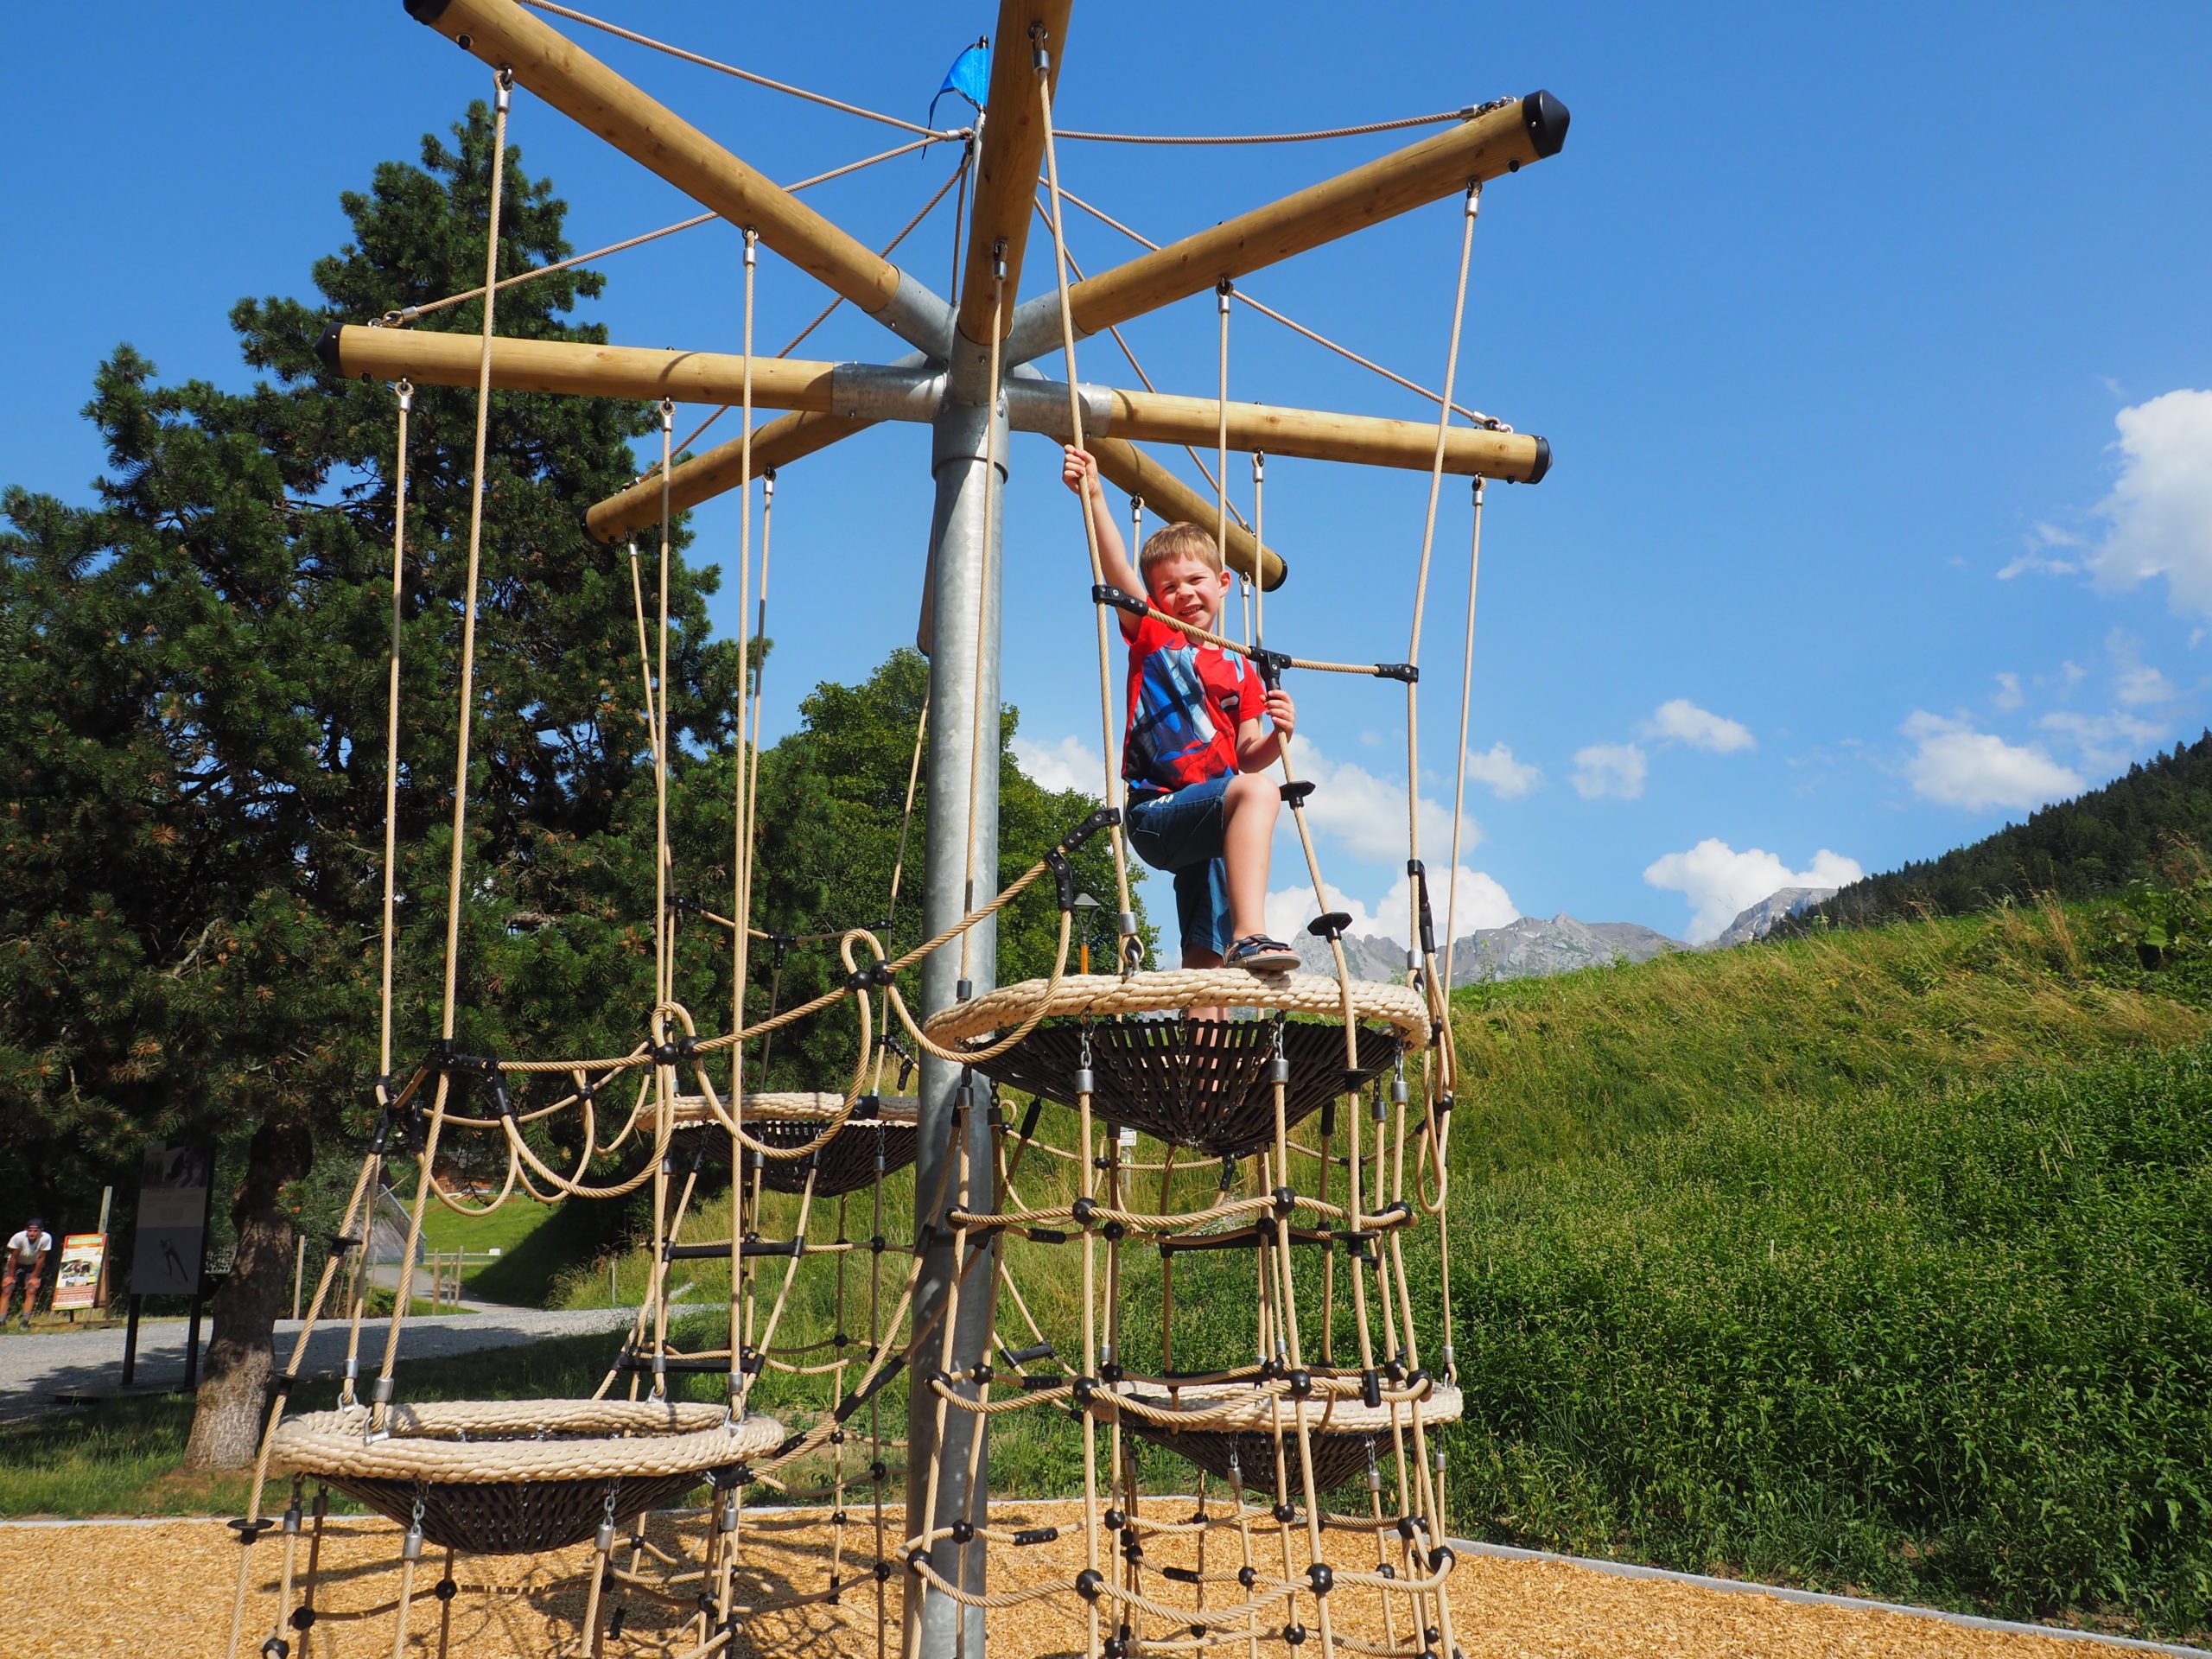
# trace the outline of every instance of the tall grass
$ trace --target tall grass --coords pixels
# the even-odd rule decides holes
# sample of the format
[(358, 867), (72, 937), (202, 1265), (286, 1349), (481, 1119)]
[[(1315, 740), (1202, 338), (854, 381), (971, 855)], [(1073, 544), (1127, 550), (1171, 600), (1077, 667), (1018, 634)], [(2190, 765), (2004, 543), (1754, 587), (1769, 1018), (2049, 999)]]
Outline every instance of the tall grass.
[(2074, 1608), (2181, 1633), (2212, 1614), (2212, 1058), (2200, 1007), (2113, 982), (2083, 913), (2051, 911), (1916, 925), (1594, 974), (1470, 998), (1463, 1019), (1475, 1075), (1463, 1093), (1454, 1285), (1468, 1418), (1454, 1465), (1455, 1521), (1496, 1538), (2037, 1617)]

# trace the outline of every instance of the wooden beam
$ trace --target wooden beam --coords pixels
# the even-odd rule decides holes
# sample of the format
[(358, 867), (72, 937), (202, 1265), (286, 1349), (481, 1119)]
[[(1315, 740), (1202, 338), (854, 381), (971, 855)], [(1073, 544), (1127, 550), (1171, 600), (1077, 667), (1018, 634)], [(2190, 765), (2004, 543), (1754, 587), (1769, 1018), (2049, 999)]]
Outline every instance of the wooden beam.
[[(1430, 202), (1559, 152), (1566, 138), (1569, 111), (1548, 92), (1540, 91), (1473, 117), (1458, 127), (1091, 276), (1071, 288), (1071, 310), (1078, 335), (1092, 334)], [(1008, 353), (1023, 360), (1058, 347), (1061, 331), (1056, 300), (1048, 295), (1025, 305)]]
[[(1217, 504), (1211, 496), (1203, 496), (1160, 463), (1132, 443), (1117, 437), (1096, 436), (1087, 440), (1102, 476), (1123, 491), (1142, 499), (1147, 508), (1169, 522), (1188, 521), (1211, 529), (1217, 520)], [(1287, 564), (1273, 550), (1260, 546), (1251, 533), (1231, 520), (1227, 530), (1224, 563), (1249, 579), (1256, 569), (1265, 569), (1262, 585), (1270, 592), (1280, 587), (1287, 577)], [(1128, 551), (1134, 561), (1138, 550), (1133, 546)]]
[(942, 355), (949, 345), (949, 307), (904, 272), (749, 166), (512, 0), (405, 0), (408, 12), (491, 66), (510, 67), (518, 83), (687, 194), (741, 228), (755, 228), (763, 243), (922, 349)]
[[(734, 405), (743, 403), (745, 359), (741, 354), (709, 353), (497, 337), (493, 341), (492, 385), (500, 390)], [(479, 335), (346, 325), (329, 329), (316, 347), (327, 365), (343, 375), (390, 381), (408, 378), (421, 384), (473, 387), (479, 384), (481, 344)], [(752, 362), (755, 407), (779, 410), (828, 411), (832, 408), (833, 363), (757, 357)]]
[[(1234, 402), (1229, 405), (1228, 444), (1231, 450), (1427, 471), (1434, 464), (1438, 428), (1429, 423)], [(1104, 431), (1116, 438), (1207, 447), (1218, 443), (1220, 407), (1216, 400), (1116, 389), (1109, 393), (1113, 410)], [(1548, 442), (1536, 435), (1467, 427), (1446, 428), (1443, 469), (1447, 473), (1528, 483), (1540, 482), (1551, 464)], [(1054, 425), (1065, 429), (1066, 412), (1063, 397)]]
[(994, 289), (992, 258), (995, 245), (1004, 240), (1007, 271), (1001, 334), (1012, 321), (1041, 164), (1044, 142), (1031, 30), (1042, 26), (1052, 86), (1057, 89), (1071, 0), (1001, 0), (992, 48), (991, 77), (974, 181), (966, 268), (958, 305), (957, 329), (965, 341), (987, 347), (990, 342)]
[[(873, 421), (810, 411), (785, 415), (757, 429), (752, 436), (752, 470), (753, 477), (817, 451), (877, 423)], [(742, 436), (677, 465), (670, 474), (670, 510), (680, 512), (738, 486), (741, 472)], [(597, 540), (611, 543), (658, 524), (662, 505), (660, 480), (654, 475), (589, 508), (585, 518), (588, 531)]]

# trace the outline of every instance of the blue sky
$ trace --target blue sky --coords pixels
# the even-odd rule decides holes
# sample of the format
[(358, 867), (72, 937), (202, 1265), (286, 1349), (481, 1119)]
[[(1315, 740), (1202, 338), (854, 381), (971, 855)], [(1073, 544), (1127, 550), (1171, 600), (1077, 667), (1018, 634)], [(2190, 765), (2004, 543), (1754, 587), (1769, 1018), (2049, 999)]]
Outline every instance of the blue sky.
[[(1489, 189), (1478, 228), (1460, 400), (1552, 440), (1556, 465), (1543, 485), (1491, 491), (1478, 627), (1463, 924), (1559, 912), (1704, 935), (1781, 881), (1930, 856), (2204, 728), (2212, 675), (2212, 16), (2200, 7), (1402, 5), (1374, 29), (1316, 5), (1077, 8), (1061, 88), (1063, 124), (1151, 132), (1256, 131), (1369, 121), (1548, 87), (1574, 111), (1565, 153)], [(102, 461), (79, 410), (99, 356), (128, 340), (174, 378), (245, 379), (224, 314), (242, 294), (308, 293), (308, 264), (344, 238), (337, 197), (485, 92), (486, 71), (384, 0), (286, 10), (203, 2), (10, 14), (0, 213), (15, 230), (0, 284), (16, 334), (0, 409), (0, 479), (83, 500)], [(777, 505), (770, 728), (786, 729), (815, 681), (856, 678), (913, 631), (929, 512), (925, 435), (882, 428), (785, 472)], [(1281, 461), (1268, 467), (1268, 530), (1294, 572), (1268, 605), (1270, 642), (1308, 656), (1380, 661), (1406, 655), (1425, 478)], [(785, 9), (601, 0), (603, 16), (750, 67), (918, 119), (954, 54), (993, 23), (985, 4)], [(1009, 495), (1006, 688), (1039, 772), (1096, 766), (1096, 698), (1080, 531), (1045, 440), (1017, 436)], [(1444, 202), (1248, 280), (1252, 293), (1419, 380), (1441, 376), (1459, 218)], [(1306, 676), (1300, 692), (1325, 870), (1363, 917), (1402, 916), (1403, 708), (1395, 686)], [(1392, 148), (1385, 137), (1230, 150), (1067, 145), (1066, 184), (1165, 240)], [(776, 178), (800, 177), (896, 143), (888, 130), (593, 35), (590, 48)], [(601, 317), (619, 342), (733, 350), (739, 338), (738, 237), (719, 223), (608, 260)], [(512, 137), (571, 204), (571, 240), (588, 249), (696, 212), (675, 193), (525, 93)], [(1447, 482), (1424, 652), (1423, 760), (1432, 868), (1446, 864), (1468, 507)], [(1232, 397), (1418, 416), (1412, 397), (1240, 310), (1233, 327)], [(811, 198), (865, 240), (887, 239), (950, 169), (950, 150), (891, 162)], [(1211, 393), (1214, 308), (1201, 296), (1128, 331), (1162, 389)], [(823, 302), (811, 282), (770, 256), (760, 272), (760, 342), (773, 350)], [(903, 349), (867, 320), (841, 314), (807, 351), (880, 360)], [(951, 233), (944, 208), (900, 254), (942, 289)], [(1077, 222), (1070, 240), (1088, 270), (1132, 251), (1103, 228)], [(701, 513), (704, 550), (734, 564), (735, 507)], [(1285, 924), (1311, 913), (1287, 844), (1275, 866)], [(1079, 353), (1086, 378), (1130, 379), (1103, 340)], [(1036, 240), (1023, 291), (1051, 280)]]

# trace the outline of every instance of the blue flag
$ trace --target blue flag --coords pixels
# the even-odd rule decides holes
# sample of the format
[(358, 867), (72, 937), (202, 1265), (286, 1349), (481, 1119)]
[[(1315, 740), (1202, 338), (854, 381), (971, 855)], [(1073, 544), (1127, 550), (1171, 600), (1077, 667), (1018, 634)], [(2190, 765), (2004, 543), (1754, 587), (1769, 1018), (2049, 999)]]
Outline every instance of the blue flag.
[(955, 59), (931, 105), (930, 124), (934, 125), (934, 112), (938, 101), (949, 92), (965, 99), (980, 112), (988, 97), (990, 61), (987, 40), (981, 40), (965, 49)]

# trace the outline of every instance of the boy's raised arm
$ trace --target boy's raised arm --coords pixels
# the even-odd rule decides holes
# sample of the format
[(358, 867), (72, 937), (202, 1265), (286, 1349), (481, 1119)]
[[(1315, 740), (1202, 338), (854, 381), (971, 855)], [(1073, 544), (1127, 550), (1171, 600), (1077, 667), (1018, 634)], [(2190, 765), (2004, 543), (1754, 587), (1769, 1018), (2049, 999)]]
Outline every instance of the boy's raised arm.
[[(1115, 517), (1110, 511), (1094, 458), (1086, 451), (1070, 445), (1065, 447), (1064, 480), (1072, 492), (1090, 496), (1092, 522), (1096, 536), (1101, 570), (1104, 582), (1135, 597), (1144, 598), (1147, 593), (1141, 575), (1130, 562)], [(1125, 613), (1117, 613), (1125, 634), (1133, 631), (1136, 620)]]

